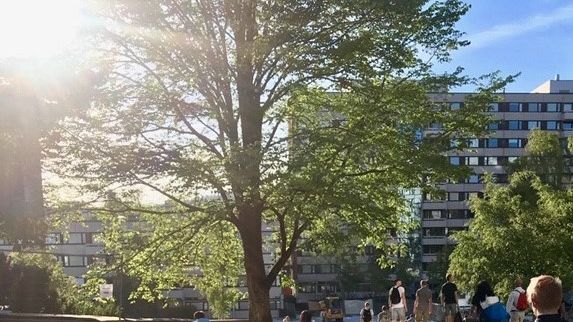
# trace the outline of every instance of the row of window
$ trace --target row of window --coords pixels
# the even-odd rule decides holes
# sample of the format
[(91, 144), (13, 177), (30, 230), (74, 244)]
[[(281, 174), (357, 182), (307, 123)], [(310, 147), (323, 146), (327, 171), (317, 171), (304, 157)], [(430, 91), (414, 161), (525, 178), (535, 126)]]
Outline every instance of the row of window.
[[(82, 233), (71, 233), (67, 234), (67, 238), (64, 238), (64, 235), (61, 233), (48, 233), (45, 238), (45, 243), (48, 245), (71, 244), (93, 244), (98, 241), (96, 241), (98, 233), (88, 232)], [(0, 240), (0, 245), (9, 245), (9, 243), (5, 240)]]
[[(496, 103), (490, 103), (489, 108), (491, 112), (556, 112), (573, 112), (573, 103), (549, 103), (527, 102), (498, 102)], [(450, 110), (457, 110), (463, 107), (464, 104), (460, 102), (454, 102), (450, 103)]]
[[(461, 178), (460, 178), (456, 180), (449, 180), (445, 183), (458, 184), (478, 184), (483, 182), (485, 175), (486, 174), (472, 174), (467, 177)], [(493, 182), (498, 183), (508, 183), (508, 175), (506, 174), (491, 174)]]
[[(58, 255), (60, 256), (56, 256), (58, 261), (65, 267), (86, 267), (94, 263), (99, 258), (92, 256), (85, 256), (65, 255)], [(103, 260), (104, 259), (100, 259), (98, 260)]]
[(340, 265), (336, 264), (312, 264), (310, 265), (297, 265), (297, 272), (300, 274), (334, 274), (339, 273), (341, 269)]
[[(195, 299), (189, 300), (190, 299), (183, 301), (183, 306), (192, 306), (200, 310), (208, 312), (210, 308), (208, 301)], [(249, 311), (249, 304), (248, 300), (241, 300), (233, 304), (233, 311)], [(282, 301), (278, 298), (272, 298), (270, 301), (270, 310), (277, 310), (281, 308)]]
[(469, 219), (474, 217), (474, 214), (468, 209), (432, 209), (430, 210), (423, 210), (423, 219)]
[(545, 103), (529, 102), (525, 103), (513, 102), (507, 102), (503, 103), (490, 103), (490, 111), (493, 112), (573, 112), (573, 103)]
[(301, 283), (297, 285), (297, 288), (300, 293), (324, 294), (334, 293), (338, 293), (338, 288), (336, 282), (311, 282), (307, 283)]
[(450, 192), (443, 194), (445, 195), (440, 195), (434, 196), (428, 193), (424, 193), (422, 197), (424, 201), (462, 201), (469, 200), (473, 198), (483, 198), (483, 192), (469, 192), (465, 191), (463, 192)]
[(450, 236), (456, 232), (463, 231), (467, 230), (467, 227), (432, 227), (430, 228), (424, 228), (423, 231), (423, 236), (426, 237), (446, 237)]
[(494, 122), (488, 125), (488, 130), (531, 130), (535, 129), (548, 130), (573, 130), (573, 121), (568, 121), (550, 120), (546, 121), (534, 120), (502, 120)]
[[(531, 130), (535, 129), (548, 130), (564, 130), (568, 131), (573, 130), (573, 121), (567, 120), (568, 121), (552, 120), (543, 121), (539, 120), (499, 120), (489, 124), (487, 127), (488, 130)], [(438, 122), (434, 122), (429, 125), (429, 130), (440, 130), (443, 128), (443, 124)]]
[(51, 233), (47, 234), (45, 239), (45, 243), (49, 245), (64, 244), (94, 244), (94, 238), (97, 233), (89, 232), (83, 232), (81, 233), (69, 233), (65, 240), (62, 233)]
[[(485, 138), (481, 139), (473, 138), (467, 140), (467, 147), (470, 148), (524, 148), (527, 143), (527, 139), (523, 138)], [(461, 142), (458, 140), (453, 140), (451, 144), (452, 147), (459, 147)]]
[[(364, 250), (364, 255), (370, 256), (371, 255), (375, 255), (376, 248), (371, 245), (367, 245), (363, 247), (365, 248), (355, 247), (357, 248), (352, 251), (358, 253), (359, 253)], [(307, 251), (303, 249), (300, 248), (296, 250), (296, 255), (302, 257), (315, 257), (316, 253), (311, 251)], [(390, 230), (389, 234), (394, 237), (396, 236), (396, 232), (394, 230)], [(301, 242), (305, 239), (301, 238)]]
[(423, 245), (422, 248), (423, 254), (426, 255), (431, 255), (436, 254), (443, 253), (445, 250), (443, 245)]
[(457, 165), (480, 166), (489, 166), (506, 165), (514, 162), (519, 158), (516, 156), (452, 156), (448, 158), (451, 165)]

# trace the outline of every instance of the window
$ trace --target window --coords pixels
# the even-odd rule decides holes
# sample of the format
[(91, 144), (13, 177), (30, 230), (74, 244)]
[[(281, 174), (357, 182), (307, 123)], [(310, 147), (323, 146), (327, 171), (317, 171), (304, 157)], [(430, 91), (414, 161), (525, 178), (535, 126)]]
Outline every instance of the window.
[(449, 209), (449, 214), (448, 218), (451, 219), (466, 219), (467, 217), (467, 210), (465, 209), (451, 209), (450, 211)]
[(453, 165), (460, 165), (461, 163), (460, 157), (450, 157), (450, 164)]
[(336, 285), (332, 285), (328, 283), (318, 283), (317, 288), (318, 286), (318, 291), (321, 293), (335, 293), (337, 290)]
[(64, 267), (83, 267), (87, 266), (87, 257), (81, 256), (69, 256), (65, 255), (67, 256), (60, 256), (60, 260), (63, 264)]
[(490, 148), (498, 148), (499, 144), (498, 139), (496, 138), (489, 138), (491, 139), (487, 139), (487, 147)]
[(464, 231), (468, 229), (465, 227), (451, 227), (449, 228), (448, 229), (448, 236), (452, 236), (455, 233), (460, 231)]
[(512, 120), (508, 121), (508, 129), (511, 130), (519, 130), (520, 128), (520, 121), (515, 120)]
[(423, 245), (423, 253), (426, 254), (437, 254), (442, 252), (443, 248), (443, 246), (441, 245)]
[(522, 105), (519, 103), (509, 103), (509, 107), (508, 111), (511, 112), (520, 112), (521, 110), (520, 106)]
[(521, 140), (519, 139), (508, 139), (508, 147), (511, 148), (521, 148)]
[(546, 126), (547, 130), (559, 130), (559, 122), (557, 121), (547, 121)]
[(426, 201), (442, 201), (444, 200), (444, 196), (440, 194), (434, 195), (433, 195), (429, 193), (424, 193), (423, 196), (423, 200)]
[(489, 106), (489, 111), (492, 112), (499, 112), (499, 104), (497, 103), (490, 103)]
[(475, 174), (473, 174), (469, 176), (467, 182), (470, 183), (479, 183), (479, 175)]
[(93, 233), (89, 232), (84, 234), (85, 236), (85, 243), (88, 244), (93, 244)]
[(573, 103), (564, 103), (563, 106), (563, 112), (573, 112)]
[(446, 236), (446, 228), (444, 227), (433, 227), (431, 228), (425, 228), (424, 231), (424, 236), (431, 237), (439, 237)]
[(69, 233), (69, 237), (67, 243), (70, 244), (83, 244), (84, 242), (82, 236), (83, 238), (83, 234), (81, 233)]
[(573, 130), (573, 121), (564, 121), (562, 124), (562, 129), (565, 130), (569, 130), (567, 131)]
[(538, 121), (527, 121), (527, 128), (528, 130), (532, 130), (535, 129), (540, 128), (540, 123), (542, 122)]
[(320, 274), (322, 272), (321, 269), (321, 265), (313, 265), (313, 269), (315, 274)]
[(450, 192), (449, 195), (449, 201), (459, 201), (460, 199), (460, 193), (458, 192)]
[(451, 139), (450, 143), (450, 147), (453, 148), (458, 148), (461, 144), (460, 140), (458, 139)]
[(547, 106), (547, 112), (559, 112), (559, 105), (556, 103), (548, 103)]
[(506, 174), (494, 174), (493, 177), (493, 181), (497, 183), (507, 183), (508, 181), (508, 175)]
[(509, 156), (511, 157), (507, 157), (508, 163), (512, 163), (516, 161), (517, 161), (518, 157), (516, 156)]
[(312, 283), (301, 283), (299, 286), (299, 291), (302, 293), (316, 293), (316, 285)]
[(540, 112), (540, 104), (536, 103), (528, 103), (528, 111), (531, 112)]
[(453, 102), (455, 103), (450, 103), (450, 109), (453, 110), (459, 110), (461, 107), (461, 103), (459, 102)]
[(496, 157), (485, 157), (485, 165), (490, 165), (490, 166), (494, 165), (498, 165), (498, 158)]
[(493, 122), (495, 123), (490, 123), (487, 128), (489, 130), (498, 130), (499, 126), (499, 123), (497, 122)]
[(61, 244), (62, 242), (62, 234), (60, 233), (48, 233), (45, 239), (45, 243), (48, 244)]
[(467, 157), (467, 161), (466, 164), (469, 165), (475, 166), (479, 165), (479, 157)]
[(444, 213), (443, 215), (443, 210), (424, 210), (423, 213), (423, 215), (425, 219), (441, 219), (445, 218)]
[(475, 138), (473, 138), (468, 140), (468, 148), (479, 148), (479, 139)]
[(443, 126), (442, 123), (438, 122), (434, 122), (430, 124), (429, 128), (432, 129), (442, 129)]
[(479, 192), (466, 192), (466, 200), (475, 199), (480, 197)]

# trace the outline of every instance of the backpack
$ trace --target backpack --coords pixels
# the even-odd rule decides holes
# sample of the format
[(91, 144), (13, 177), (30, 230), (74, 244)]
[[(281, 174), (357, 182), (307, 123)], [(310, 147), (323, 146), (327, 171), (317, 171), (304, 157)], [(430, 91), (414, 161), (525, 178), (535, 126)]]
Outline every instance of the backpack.
[(372, 320), (372, 316), (371, 311), (370, 309), (363, 309), (363, 312), (362, 317), (363, 321), (368, 322)]
[(506, 310), (504, 305), (503, 305), (499, 302), (497, 302), (486, 307), (482, 312), (480, 316), (481, 317), (487, 322), (505, 322), (509, 320), (509, 315)]
[(390, 293), (390, 298), (391, 304), (398, 304), (401, 302), (401, 298), (400, 293), (397, 287), (392, 287), (391, 294)]
[(527, 296), (525, 290), (524, 292), (520, 292), (516, 289), (515, 291), (519, 293), (519, 297), (518, 298), (515, 306), (517, 310), (522, 311), (523, 311), (527, 310), (529, 306), (528, 305)]

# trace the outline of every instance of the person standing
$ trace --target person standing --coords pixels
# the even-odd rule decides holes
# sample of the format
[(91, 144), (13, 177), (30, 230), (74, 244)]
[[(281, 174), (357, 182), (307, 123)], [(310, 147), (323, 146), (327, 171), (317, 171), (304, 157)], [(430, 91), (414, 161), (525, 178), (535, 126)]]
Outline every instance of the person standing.
[(528, 287), (527, 290), (528, 301), (536, 318), (535, 322), (562, 322), (566, 321), (558, 314), (558, 311), (562, 301), (562, 285), (560, 279), (547, 275), (542, 275), (537, 277), (532, 278)]
[(403, 284), (399, 278), (395, 280), (394, 285), (390, 290), (389, 293), (388, 301), (391, 313), (392, 322), (406, 322), (407, 302), (405, 296), (405, 289), (401, 285)]
[(450, 272), (446, 276), (446, 282), (442, 285), (441, 289), (440, 294), (441, 303), (444, 309), (445, 322), (454, 322), (455, 316), (458, 311), (458, 290), (456, 284), (453, 283), (453, 276)]
[(416, 296), (414, 304), (414, 308), (415, 320), (418, 322), (428, 322), (430, 315), (432, 311), (432, 291), (429, 289), (427, 280), (420, 280), (420, 288), (416, 292)]
[(520, 278), (516, 278), (514, 285), (515, 287), (510, 293), (506, 305), (506, 310), (510, 315), (510, 322), (523, 322), (525, 317), (525, 311), (527, 308), (527, 300), (526, 291), (522, 287), (522, 281)]
[(312, 317), (311, 312), (307, 310), (303, 310), (300, 315), (299, 322), (312, 322)]
[(471, 311), (471, 315), (479, 321), (483, 321), (485, 320), (482, 316), (482, 303), (486, 302), (486, 298), (496, 296), (488, 281), (482, 280), (476, 285), (476, 289), (472, 298), (471, 302), (472, 306)]
[(360, 321), (363, 322), (371, 322), (373, 317), (373, 312), (370, 306), (370, 304), (369, 302), (365, 302), (363, 307), (360, 312)]
[(385, 304), (381, 307), (381, 311), (378, 315), (378, 322), (390, 322), (389, 311), (388, 313), (388, 308)]

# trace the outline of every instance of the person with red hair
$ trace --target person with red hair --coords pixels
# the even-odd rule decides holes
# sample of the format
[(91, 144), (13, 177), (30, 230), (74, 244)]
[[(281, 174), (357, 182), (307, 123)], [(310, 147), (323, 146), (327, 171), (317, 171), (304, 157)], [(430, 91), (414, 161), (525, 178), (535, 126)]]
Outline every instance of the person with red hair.
[(558, 312), (562, 302), (562, 285), (560, 279), (549, 275), (541, 275), (531, 279), (530, 283), (527, 290), (528, 301), (536, 317), (535, 322), (563, 322), (565, 321)]

